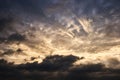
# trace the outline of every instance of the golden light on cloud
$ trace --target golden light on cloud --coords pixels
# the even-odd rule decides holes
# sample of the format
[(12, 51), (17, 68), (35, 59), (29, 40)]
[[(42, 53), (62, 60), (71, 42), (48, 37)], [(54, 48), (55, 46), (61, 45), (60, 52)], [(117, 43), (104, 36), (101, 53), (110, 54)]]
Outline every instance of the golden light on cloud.
[(120, 1), (118, 0), (78, 0), (16, 0), (12, 1), (8, 0), (0, 0), (0, 80), (120, 80), (120, 18)]
[[(73, 55), (81, 57), (85, 57), (84, 58), (83, 60), (80, 60), (74, 63), (76, 65), (82, 64), (97, 63), (102, 63), (106, 65), (107, 68), (110, 62), (106, 61), (110, 58), (115, 58), (119, 60), (120, 46), (119, 42), (120, 42), (119, 38), (112, 38), (103, 36), (99, 36), (99, 35), (94, 33), (93, 28), (91, 31), (91, 24), (89, 20), (84, 19), (80, 20), (80, 18), (78, 22), (82, 25), (83, 28), (82, 29), (89, 35), (84, 36), (80, 36), (75, 33), (74, 32), (75, 29), (78, 33), (79, 35), (81, 28), (81, 27), (76, 28), (76, 24), (75, 26), (73, 22), (72, 24), (74, 25), (72, 27), (68, 27), (64, 28), (61, 24), (61, 27), (57, 27), (57, 29), (52, 29), (55, 27), (48, 28), (44, 28), (46, 27), (41, 24), (32, 24), (33, 28), (34, 26), (38, 26), (35, 31), (31, 29), (29, 29), (29, 32), (22, 33), (27, 36), (27, 41), (23, 42), (18, 44), (13, 42), (12, 44), (8, 44), (6, 45), (6, 43), (0, 45), (5, 45), (7, 46), (2, 47), (1, 50), (2, 51), (3, 51), (1, 54), (5, 52), (3, 50), (2, 48), (14, 49), (12, 50), (14, 51), (12, 55), (5, 55), (1, 57), (10, 62), (14, 62), (16, 64), (20, 64), (24, 63), (37, 61), (40, 63), (46, 56), (51, 55)], [(31, 58), (34, 57), (36, 58), (32, 61)], [(21, 49), (21, 51), (16, 51), (19, 49)], [(48, 26), (52, 26), (54, 25), (50, 25)], [(33, 35), (30, 35), (31, 34)]]

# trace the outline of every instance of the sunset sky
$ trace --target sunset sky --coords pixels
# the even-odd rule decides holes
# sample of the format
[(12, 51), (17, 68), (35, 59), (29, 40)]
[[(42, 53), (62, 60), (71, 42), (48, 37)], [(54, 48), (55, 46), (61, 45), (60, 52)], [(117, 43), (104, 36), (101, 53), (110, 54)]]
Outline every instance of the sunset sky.
[(120, 0), (0, 0), (0, 80), (120, 80)]

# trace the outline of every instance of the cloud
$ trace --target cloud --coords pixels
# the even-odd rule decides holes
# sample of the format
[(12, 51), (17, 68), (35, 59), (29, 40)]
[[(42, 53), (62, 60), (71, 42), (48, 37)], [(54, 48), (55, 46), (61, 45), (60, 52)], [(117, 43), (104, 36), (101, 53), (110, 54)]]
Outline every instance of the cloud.
[(109, 57), (107, 66), (115, 69), (119, 69), (120, 67), (120, 63), (119, 59), (115, 58), (110, 58)]
[(120, 69), (105, 68), (105, 66), (104, 65), (99, 63), (100, 64), (91, 64), (81, 65), (75, 66), (71, 64), (78, 59), (76, 56), (68, 55), (70, 56), (62, 56), (56, 55), (54, 56), (48, 56), (44, 59), (42, 63), (36, 63), (38, 62), (24, 64), (16, 65), (15, 65), (12, 63), (6, 63), (8, 62), (4, 60), (0, 60), (0, 76), (1, 74), (0, 79), (9, 80), (13, 79), (16, 80), (33, 80), (37, 79), (46, 80), (46, 79), (53, 80), (59, 80), (63, 79), (68, 80), (79, 80), (77, 79), (84, 80), (107, 80), (105, 79), (114, 80), (119, 80), (120, 78), (119, 73), (120, 75)]
[(10, 41), (24, 41), (25, 40), (25, 36), (18, 33), (13, 33), (15, 34), (11, 34), (8, 38), (7, 40)]
[(11, 25), (12, 21), (13, 23), (13, 18), (6, 16), (8, 17), (0, 17), (0, 30), (1, 32), (5, 30), (6, 28), (11, 29), (12, 28)]
[(29, 70), (33, 70), (36, 69), (34, 70), (47, 71), (54, 71), (65, 70), (69, 68), (71, 65), (72, 67), (72, 65), (75, 61), (79, 59), (78, 57), (71, 55), (67, 56), (63, 56), (55, 55), (53, 56), (47, 56), (44, 60), (43, 58), (43, 62), (39, 64), (37, 62), (31, 63), (33, 64), (29, 63), (25, 64), (26, 65), (21, 65), (20, 69), (21, 68), (23, 68), (24, 70), (24, 68)]
[[(37, 79), (46, 80), (119, 80), (120, 68), (118, 56), (119, 50), (119, 42), (120, 32), (119, 17), (120, 7), (119, 9), (120, 1), (118, 0), (109, 0), (111, 1), (103, 0), (93, 0), (89, 1), (83, 0), (38, 0), (35, 1), (31, 0), (12, 0), (14, 1), (6, 0), (0, 0), (0, 51), (1, 57), (6, 60), (0, 60), (0, 80), (33, 80)], [(56, 54), (62, 54), (64, 55), (72, 53), (73, 55), (65, 56), (59, 55), (49, 56), (45, 57), (45, 55)], [(72, 63), (78, 61), (79, 59), (81, 64), (77, 64), (77, 66)], [(116, 58), (107, 59), (108, 55), (111, 57), (116, 56)], [(79, 18), (80, 20), (84, 18), (83, 22), (79, 23)], [(72, 56), (75, 55), (84, 56), (80, 58), (76, 56)], [(40, 64), (38, 60), (43, 60)], [(18, 65), (16, 65), (14, 63), (21, 63)], [(107, 60), (106, 64), (103, 60)], [(81, 65), (83, 63), (87, 63), (88, 64)], [(8, 63), (12, 61), (15, 62), (13, 63)], [(85, 34), (85, 30), (87, 33), (89, 34)], [(106, 54), (110, 52), (112, 54)], [(23, 55), (23, 53), (26, 54), (27, 55)], [(88, 54), (81, 53), (83, 52)], [(89, 54), (94, 53), (96, 54)], [(41, 58), (42, 55), (42, 59)]]
[(0, 37), (0, 43), (4, 42), (6, 39), (7, 38)]

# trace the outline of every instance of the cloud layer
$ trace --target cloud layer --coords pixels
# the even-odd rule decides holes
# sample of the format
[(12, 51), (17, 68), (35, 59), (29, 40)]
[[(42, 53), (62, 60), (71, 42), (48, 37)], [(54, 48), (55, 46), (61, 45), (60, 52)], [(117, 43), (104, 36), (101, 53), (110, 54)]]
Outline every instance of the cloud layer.
[(74, 66), (73, 63), (77, 60), (79, 60), (79, 58), (75, 56), (71, 55), (65, 56), (56, 55), (54, 56), (49, 56), (44, 59), (42, 63), (38, 63), (38, 62), (23, 64), (19, 65), (15, 65), (12, 63), (6, 63), (8, 62), (4, 60), (0, 60), (0, 71), (1, 69), (0, 75), (1, 75), (0, 79), (9, 80), (35, 80), (33, 79), (39, 80), (37, 79), (46, 80), (62, 80), (60, 79), (67, 80), (79, 80), (77, 79), (84, 80), (107, 80), (105, 79), (114, 80), (119, 80), (120, 78), (119, 73), (120, 75), (120, 71), (119, 69), (105, 68), (105, 66), (104, 65), (100, 63), (96, 64), (92, 64), (82, 65)]

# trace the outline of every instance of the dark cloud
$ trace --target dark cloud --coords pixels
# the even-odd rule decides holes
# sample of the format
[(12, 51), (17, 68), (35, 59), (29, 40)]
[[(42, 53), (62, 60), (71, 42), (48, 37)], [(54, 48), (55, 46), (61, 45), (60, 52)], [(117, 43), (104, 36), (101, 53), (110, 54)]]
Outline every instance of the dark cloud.
[(3, 54), (2, 52), (1, 56), (8, 55), (12, 55), (15, 51), (11, 49), (6, 50)]
[[(65, 6), (67, 7), (71, 7), (71, 6), (75, 8), (75, 10), (74, 11), (78, 13), (77, 11), (81, 10), (80, 9), (84, 11), (82, 12), (86, 14), (92, 13), (93, 8), (94, 9), (97, 9), (97, 13), (101, 13), (105, 14), (105, 12), (107, 17), (107, 13), (108, 13), (113, 9), (115, 9), (115, 12), (119, 11), (119, 7), (120, 1), (118, 0), (108, 0), (110, 1), (103, 0), (97, 1), (99, 0), (93, 0), (89, 1), (83, 0), (73, 0), (75, 1), (69, 0), (57, 0), (59, 1), (55, 0), (35, 0), (37, 1), (29, 0), (25, 0), (27, 1), (21, 0), (13, 0), (12, 2), (8, 0), (1, 0), (0, 3), (0, 9), (3, 11), (0, 13), (12, 14), (10, 15), (15, 15), (15, 13), (16, 13), (20, 14), (18, 13), (30, 14), (30, 16), (37, 15), (41, 16), (45, 16), (44, 11), (45, 9), (51, 7), (49, 6), (54, 6), (54, 8), (52, 7), (54, 9), (59, 6), (61, 7)], [(75, 4), (72, 4), (70, 3), (75, 2)], [(82, 6), (82, 9), (81, 8)]]
[(42, 60), (44, 61), (40, 64), (36, 63), (38, 62), (31, 63), (33, 64), (29, 63), (28, 63), (24, 65), (20, 65), (22, 66), (18, 68), (22, 68), (30, 70), (33, 70), (33, 72), (35, 68), (35, 70), (46, 71), (56, 71), (69, 69), (69, 67), (71, 67), (73, 63), (74, 62), (79, 59), (78, 57), (70, 55), (68, 56), (62, 56), (57, 55), (53, 56), (49, 56)]
[(1, 74), (0, 79), (9, 80), (40, 80), (38, 79), (45, 80), (76, 80), (119, 80), (120, 78), (119, 73), (120, 75), (120, 69), (104, 68), (106, 67), (102, 64), (90, 64), (75, 66), (71, 64), (78, 59), (76, 56), (68, 55), (70, 56), (62, 56), (56, 55), (54, 56), (49, 56), (44, 59), (42, 63), (36, 63), (38, 62), (24, 64), (16, 65), (15, 65), (12, 63), (6, 63), (8, 62), (4, 60), (0, 60), (0, 76)]
[(6, 36), (8, 37), (1, 35), (0, 39), (0, 43), (6, 43), (7, 46), (7, 43), (12, 43), (10, 42), (14, 43), (12, 42), (18, 42), (18, 44), (21, 42), (26, 41), (26, 36), (19, 33), (13, 33), (13, 34)]
[(11, 34), (8, 38), (7, 40), (10, 41), (24, 41), (25, 40), (25, 36), (18, 33), (13, 33), (15, 34)]
[(14, 54), (19, 55), (19, 54), (26, 55), (23, 51), (23, 50), (19, 48), (16, 50), (10, 49), (6, 49), (2, 54), (1, 52), (0, 57), (2, 57), (6, 55), (9, 56)]
[[(18, 12), (22, 13), (26, 13), (30, 14), (28, 13), (37, 14), (35, 15), (40, 14), (38, 15), (42, 14), (41, 9), (43, 5), (44, 7), (44, 5), (46, 1), (47, 0), (35, 0), (37, 1), (29, 0), (25, 0), (27, 1), (21, 0), (15, 0), (11, 1), (7, 0), (1, 0), (0, 3), (0, 9), (4, 10), (1, 12), (8, 12), (12, 14), (14, 14), (14, 12), (20, 14)], [(21, 12), (22, 11), (24, 12)]]
[(72, 55), (66, 56), (62, 56), (57, 55), (53, 56), (49, 56), (44, 59), (42, 65), (44, 69), (46, 65), (47, 66), (49, 67), (44, 70), (48, 70), (53, 71), (56, 70), (65, 70), (69, 68), (69, 67), (73, 65), (71, 64), (80, 58), (77, 57)]
[(6, 39), (7, 38), (1, 37), (0, 38), (0, 43), (5, 41)]
[(0, 17), (0, 31), (2, 31), (7, 28), (9, 29), (13, 28), (11, 26), (12, 21), (13, 23), (13, 18), (9, 17)]
[[(13, 32), (17, 32), (17, 30), (15, 28), (14, 23), (17, 23), (19, 21), (14, 18), (16, 17), (8, 16), (0, 16), (0, 39), (1, 37), (2, 41), (6, 41), (4, 40), (9, 36), (7, 35), (12, 35), (9, 33)], [(5, 12), (5, 14), (6, 14), (6, 13)]]

